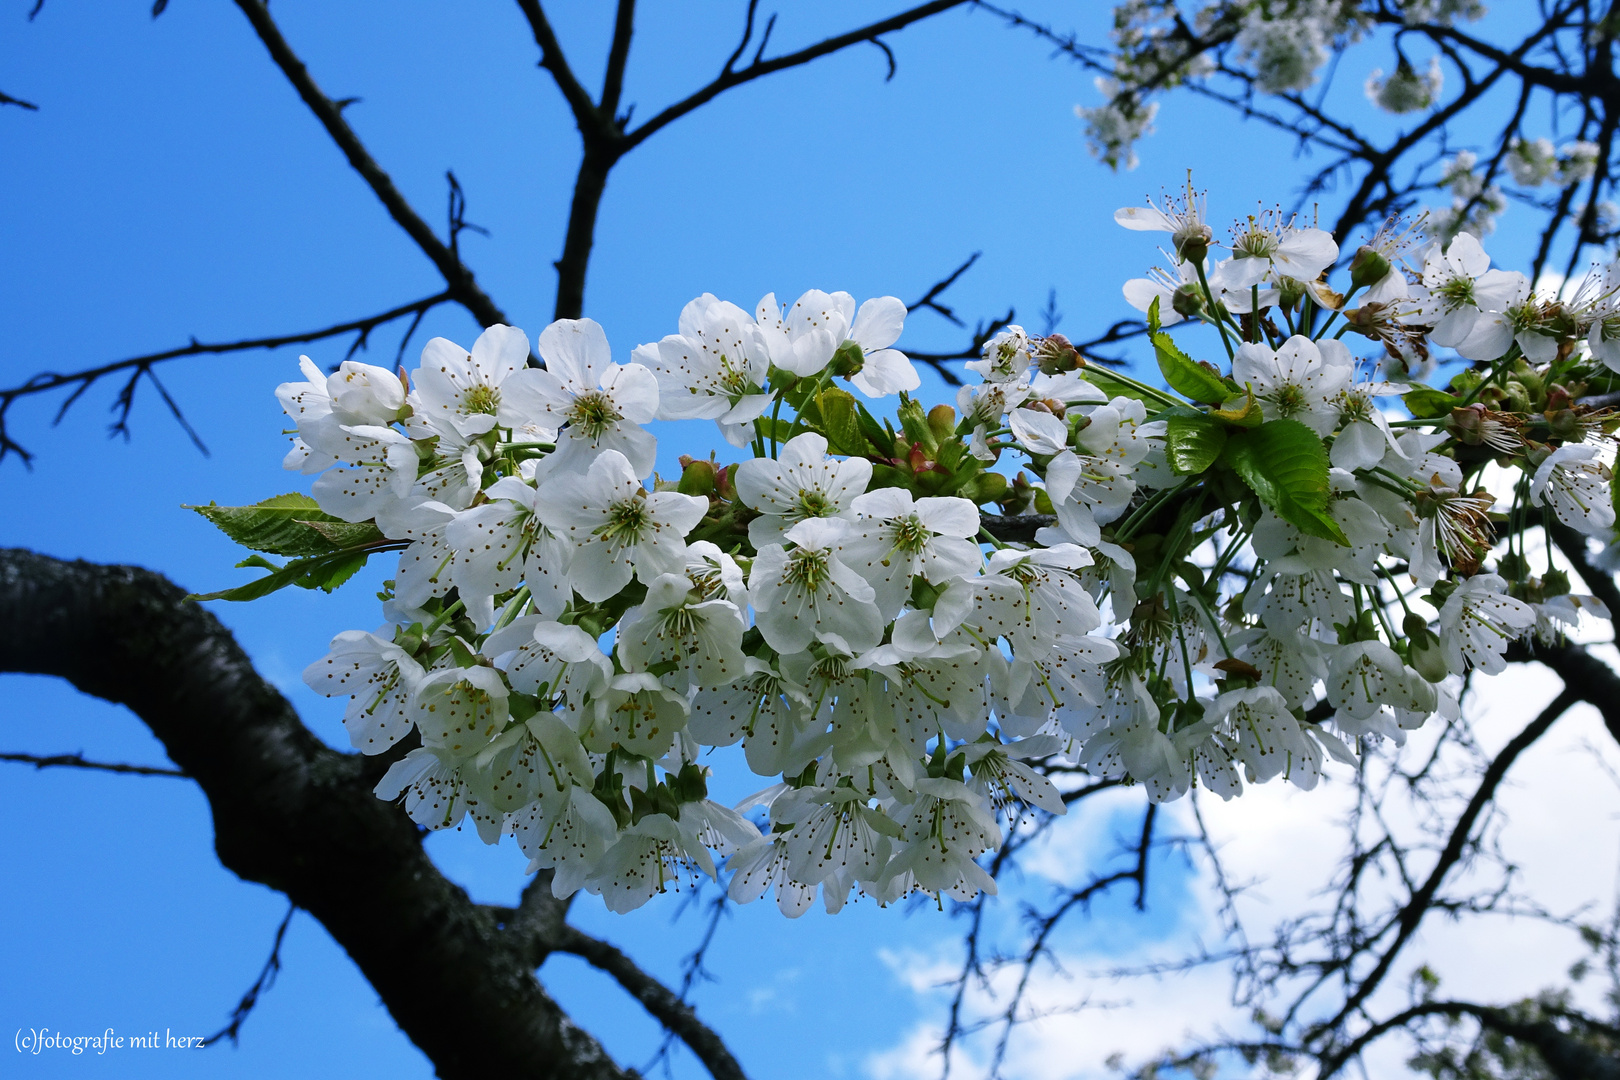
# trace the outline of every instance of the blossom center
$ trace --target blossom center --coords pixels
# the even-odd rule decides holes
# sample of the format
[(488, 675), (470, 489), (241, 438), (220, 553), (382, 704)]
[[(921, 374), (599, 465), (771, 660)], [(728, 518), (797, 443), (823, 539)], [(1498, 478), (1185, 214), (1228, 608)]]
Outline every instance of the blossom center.
[(643, 499), (636, 497), (612, 505), (609, 509), (606, 523), (596, 529), (595, 533), (606, 541), (620, 543), (636, 543), (652, 522)]
[(814, 549), (800, 547), (791, 552), (783, 574), (784, 583), (794, 585), (807, 592), (819, 590), (830, 578), (830, 553), (824, 549)]
[(920, 519), (918, 515), (913, 514), (905, 518), (894, 519), (891, 526), (891, 535), (895, 549), (910, 555), (918, 554), (925, 550), (933, 533)]
[(606, 393), (598, 390), (578, 395), (568, 415), (569, 423), (575, 426), (585, 438), (594, 439), (613, 427), (622, 417)]
[(481, 383), (468, 388), (462, 395), (462, 406), (467, 414), (482, 414), (493, 415), (497, 414), (500, 398), (499, 388)]

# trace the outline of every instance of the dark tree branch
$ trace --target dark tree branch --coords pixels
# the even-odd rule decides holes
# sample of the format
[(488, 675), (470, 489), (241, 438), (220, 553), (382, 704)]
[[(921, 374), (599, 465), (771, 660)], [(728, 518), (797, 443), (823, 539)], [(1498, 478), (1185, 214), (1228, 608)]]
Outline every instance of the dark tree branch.
[[(8, 437), (6, 424), (7, 414), (13, 403), (21, 398), (63, 389), (71, 390), (56, 414), (55, 422), (59, 422), (74, 403), (99, 379), (122, 372), (130, 372), (114, 409), (119, 415), (113, 426), (114, 433), (127, 433), (135, 386), (142, 377), (155, 379), (154, 366), (166, 361), (191, 356), (229, 354), (318, 341), (350, 333), (358, 335), (349, 350), (349, 357), (368, 344), (370, 333), (378, 327), (413, 314), (412, 332), (426, 311), (457, 298), (448, 290), (374, 315), (310, 331), (227, 342), (203, 343), (193, 338), (189, 345), (134, 357), (70, 373), (43, 372), (20, 385), (0, 390), (0, 461), (10, 452), (19, 455), (26, 464), (33, 455)], [(165, 392), (163, 396), (177, 417), (181, 416), (177, 406)], [(194, 441), (198, 437), (186, 426)]]
[(740, 70), (724, 69), (716, 79), (679, 102), (671, 105), (647, 121), (625, 134), (626, 149), (632, 148), (657, 131), (730, 89), (775, 72), (799, 66), (863, 42), (875, 42), (877, 38), (967, 2), (967, 0), (932, 0), (888, 18), (825, 40), (801, 50), (766, 60), (758, 54), (749, 66)]
[(446, 283), (452, 299), (461, 304), (484, 326), (510, 322), (507, 316), (475, 282), (473, 274), (410, 205), (389, 176), (373, 158), (343, 116), (343, 109), (319, 89), (306, 67), (286, 42), (263, 0), (235, 0), (280, 69), (334, 141), (394, 219), (438, 269)]
[(635, 0), (619, 0), (615, 20), (613, 38), (605, 71), (599, 111), (611, 120), (615, 129), (623, 130), (616, 114), (621, 97), (633, 31)]
[(280, 950), (292, 918), (297, 909), (296, 904), (289, 904), (288, 909), (274, 936), (271, 951), (255, 982), (251, 985), (233, 1011), (227, 1024), (217, 1032), (205, 1039), (202, 1045), (206, 1047), (214, 1045), (228, 1037), (233, 1045), (238, 1045), (241, 1028), (255, 1007), (261, 996), (272, 987), (281, 968)]
[[(1434, 905), (1437, 892), (1446, 876), (1462, 857), (1476, 823), (1493, 801), (1498, 787), (1513, 763), (1551, 727), (1554, 722), (1581, 697), (1577, 691), (1566, 685), (1547, 707), (1502, 749), (1487, 769), (1471, 799), (1452, 827), (1447, 842), (1425, 882), (1402, 908), (1391, 924), (1396, 931), (1393, 941), (1387, 946), (1369, 974), (1360, 980), (1333, 1018), (1312, 1028), (1316, 1034), (1331, 1034), (1361, 1007), (1382, 982), (1398, 954), (1416, 931), (1421, 921)], [(1329, 1075), (1348, 1059), (1330, 1056), (1324, 1075)]]
[(908, 314), (919, 309), (925, 308), (933, 310), (955, 326), (962, 327), (966, 325), (952, 308), (939, 302), (938, 298), (964, 274), (982, 256), (982, 251), (976, 251), (958, 267), (945, 277), (934, 283), (920, 299), (906, 306)]
[(997, 539), (1006, 542), (1017, 542), (1028, 543), (1033, 542), (1036, 532), (1041, 528), (1055, 525), (1058, 519), (1053, 515), (1034, 514), (1014, 515), (998, 515), (981, 512), (980, 520), (982, 527)]
[(37, 104), (5, 94), (4, 92), (0, 92), (0, 106), (9, 105), (16, 106), (31, 111), (38, 111), (39, 107)]
[[(541, 52), (540, 66), (550, 74), (573, 114), (582, 135), (591, 138), (610, 138), (615, 134), (610, 121), (604, 124), (602, 114), (588, 92), (573, 73), (539, 0), (516, 0), (530, 26), (531, 32)], [(627, 50), (630, 30), (625, 28)], [(616, 25), (615, 39), (619, 30)]]
[(746, 1080), (746, 1075), (719, 1036), (697, 1018), (694, 1009), (679, 995), (645, 972), (625, 952), (610, 944), (564, 924), (551, 944), (554, 951), (575, 955), (612, 977), (656, 1019), (682, 1040), (716, 1080)]
[[(565, 923), (572, 898), (558, 901), (551, 893), (552, 871), (543, 869), (525, 888), (517, 908), (491, 908), (510, 946), (532, 967), (540, 967), (553, 952), (565, 952), (580, 957), (611, 976), (673, 1035), (681, 1039), (717, 1080), (743, 1078), (744, 1074), (720, 1036), (700, 1020), (685, 998), (695, 974), (689, 976), (678, 994), (640, 970), (624, 952)], [(699, 948), (705, 948), (713, 933), (712, 926)]]
[(210, 800), (220, 862), (244, 879), (269, 885), (318, 919), (354, 960), (399, 1024), (445, 1078), (523, 1077), (628, 1080), (591, 1036), (576, 1028), (537, 982), (524, 956), (506, 943), (493, 918), (439, 872), (422, 849), (419, 831), (400, 811), (370, 793), (388, 761), (335, 752), (315, 738), (214, 617), (160, 575), (136, 568), (65, 562), (15, 549), (0, 549), (0, 671), (58, 676), (90, 695), (125, 705), (143, 720)]
[(892, 52), (878, 40), (879, 36), (964, 3), (968, 0), (936, 0), (790, 54), (766, 60), (762, 57), (775, 16), (767, 26), (751, 64), (741, 69), (734, 67), (753, 35), (754, 3), (749, 6), (743, 39), (712, 82), (629, 131), (628, 118), (617, 115), (633, 27), (634, 5), (630, 0), (619, 0), (601, 103), (594, 102), (571, 68), (540, 0), (517, 0), (541, 54), (540, 66), (549, 72), (570, 108), (582, 141), (583, 151), (571, 201), (562, 254), (555, 264), (559, 282), (553, 318), (574, 319), (583, 315), (585, 283), (598, 212), (610, 172), (619, 159), (657, 131), (728, 90), (774, 72), (796, 67), (864, 41), (880, 45), (889, 60), (889, 76), (895, 71)]
[(52, 767), (67, 767), (101, 771), (119, 774), (189, 778), (184, 771), (170, 767), (98, 762), (85, 759), (81, 753), (50, 755), (38, 755), (23, 753), (6, 752), (0, 754), (0, 761), (12, 762), (33, 765), (36, 770)]
[(1427, 1001), (1411, 1007), (1371, 1026), (1346, 1048), (1347, 1053), (1336, 1068), (1318, 1074), (1325, 1080), (1379, 1037), (1429, 1016), (1471, 1016), (1486, 1028), (1534, 1047), (1556, 1080), (1620, 1080), (1620, 1059), (1603, 1054), (1566, 1033), (1549, 1019), (1524, 1019), (1506, 1009), (1456, 1001)]

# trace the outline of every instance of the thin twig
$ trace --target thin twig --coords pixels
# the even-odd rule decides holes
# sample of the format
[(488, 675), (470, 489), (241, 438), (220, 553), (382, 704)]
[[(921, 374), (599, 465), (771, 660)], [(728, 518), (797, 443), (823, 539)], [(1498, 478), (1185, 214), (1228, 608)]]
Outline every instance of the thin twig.
[(54, 767), (67, 767), (109, 772), (119, 774), (189, 778), (188, 774), (178, 768), (92, 761), (83, 757), (82, 753), (47, 755), (38, 755), (14, 752), (2, 752), (0, 756), (0, 761), (29, 764), (38, 769)]
[(290, 904), (274, 936), (271, 951), (258, 977), (246, 992), (233, 1011), (228, 1023), (218, 1031), (204, 1039), (202, 1046), (207, 1047), (212, 1046), (228, 1037), (233, 1045), (238, 1045), (241, 1028), (257, 1004), (261, 996), (272, 987), (281, 968), (280, 950), (292, 918), (297, 909), (297, 904)]

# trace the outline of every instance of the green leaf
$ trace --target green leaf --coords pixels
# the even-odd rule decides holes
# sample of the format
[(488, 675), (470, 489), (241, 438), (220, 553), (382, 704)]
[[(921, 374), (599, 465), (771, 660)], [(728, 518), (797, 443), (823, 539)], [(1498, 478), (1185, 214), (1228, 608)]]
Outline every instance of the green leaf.
[(235, 601), (245, 601), (259, 598), (291, 585), (309, 589), (320, 588), (329, 593), (353, 576), (367, 561), (368, 553), (364, 551), (337, 551), (310, 558), (298, 559), (279, 567), (260, 556), (251, 556), (237, 565), (241, 567), (257, 567), (269, 569), (273, 572), (244, 585), (204, 594), (190, 594), (185, 599), (200, 601), (220, 599)]
[(1299, 421), (1287, 419), (1274, 420), (1248, 431), (1235, 431), (1229, 435), (1222, 456), (1267, 506), (1305, 533), (1349, 546), (1348, 539), (1327, 511), (1329, 500), (1329, 458), (1321, 438)]
[(1454, 409), (1463, 406), (1462, 399), (1440, 390), (1425, 386), (1417, 388), (1401, 396), (1402, 400), (1413, 417), (1419, 419), (1432, 419), (1446, 416)]
[[(322, 512), (312, 498), (299, 492), (272, 497), (249, 507), (226, 507), (211, 503), (206, 506), (186, 506), (209, 520), (234, 541), (252, 550), (294, 557), (326, 554), (336, 549), (382, 538), (373, 526), (353, 524)], [(322, 526), (333, 527), (330, 534)]]
[(1620, 468), (1611, 470), (1610, 489), (1611, 503), (1615, 508), (1617, 512), (1617, 517), (1620, 517)]
[(823, 433), (827, 439), (830, 449), (835, 453), (850, 456), (864, 456), (868, 453), (867, 440), (858, 414), (854, 397), (848, 392), (841, 389), (834, 388), (823, 391), (817, 398), (821, 414)]
[(859, 399), (854, 399), (858, 418), (862, 431), (869, 444), (881, 454), (887, 455), (893, 453), (893, 437)]
[(1212, 416), (1230, 425), (1246, 428), (1258, 427), (1263, 421), (1263, 413), (1253, 395), (1252, 389), (1245, 389), (1243, 396), (1233, 396), (1228, 398), (1219, 409), (1214, 410)]
[(362, 568), (367, 562), (368, 552), (339, 552), (340, 557), (316, 560), (317, 565), (293, 583), (305, 589), (319, 588), (328, 593), (333, 592)]
[(354, 523), (343, 521), (311, 520), (300, 519), (299, 523), (317, 532), (337, 548), (350, 549), (368, 545), (386, 540), (386, 538), (371, 521)]
[(1166, 439), (1167, 458), (1172, 471), (1180, 475), (1194, 475), (1203, 473), (1219, 458), (1227, 440), (1226, 429), (1218, 422), (1206, 416), (1173, 415), (1167, 418)]
[(1230, 395), (1230, 391), (1218, 374), (1196, 362), (1178, 348), (1167, 333), (1153, 333), (1151, 338), (1161, 372), (1171, 388), (1193, 400), (1208, 404), (1220, 404)]

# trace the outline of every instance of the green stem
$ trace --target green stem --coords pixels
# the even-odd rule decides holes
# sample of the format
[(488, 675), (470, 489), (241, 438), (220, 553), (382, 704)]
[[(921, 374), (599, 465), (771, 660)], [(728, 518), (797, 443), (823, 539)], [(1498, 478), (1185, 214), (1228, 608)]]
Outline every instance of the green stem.
[[(1314, 339), (1319, 341), (1343, 311), (1348, 308), (1349, 301), (1361, 287), (1353, 284), (1350, 290), (1345, 294), (1339, 310), (1332, 311), (1320, 330)], [(1341, 328), (1335, 339), (1342, 335), (1351, 326), (1347, 323), (1346, 327)], [(1307, 292), (1307, 302), (1310, 296)]]
[(531, 595), (529, 587), (524, 585), (513, 596), (497, 619), (492, 631), (498, 630), (512, 622), (521, 614), (528, 603)]
[(1407, 615), (1413, 614), (1412, 610), (1406, 600), (1405, 596), (1390, 570), (1380, 563), (1377, 568), (1389, 582), (1401, 606)]
[(1157, 492), (1132, 514), (1127, 519), (1115, 532), (1116, 542), (1122, 543), (1132, 535), (1149, 514), (1156, 511), (1167, 500), (1181, 494), (1200, 478), (1195, 476), (1186, 479), (1175, 488)]
[(1235, 354), (1217, 305), (1213, 297), (1212, 291), (1208, 283), (1202, 259), (1198, 259), (1195, 264), (1199, 280), (1209, 307), (1210, 314), (1220, 333), (1221, 339), (1229, 360), (1233, 358)]
[(424, 639), (440, 628), (464, 608), (463, 600), (458, 599), (442, 611), (424, 631)]
[(1491, 385), (1504, 374), (1508, 368), (1521, 354), (1516, 342), (1497, 364), (1492, 369), (1489, 376), (1473, 388), (1464, 398), (1462, 403), (1464, 407), (1472, 403), (1485, 388)]
[(1183, 406), (1185, 402), (1157, 389), (1123, 374), (1113, 371), (1108, 371), (1107, 376), (1110, 380), (1118, 382), (1130, 388), (1138, 391), (1169, 407)]
[[(806, 404), (817, 397), (830, 385), (833, 374), (830, 366), (823, 370), (811, 392), (805, 399)], [(804, 417), (801, 410), (796, 417), (793, 425), (789, 433), (789, 440), (798, 435), (804, 428)]]

